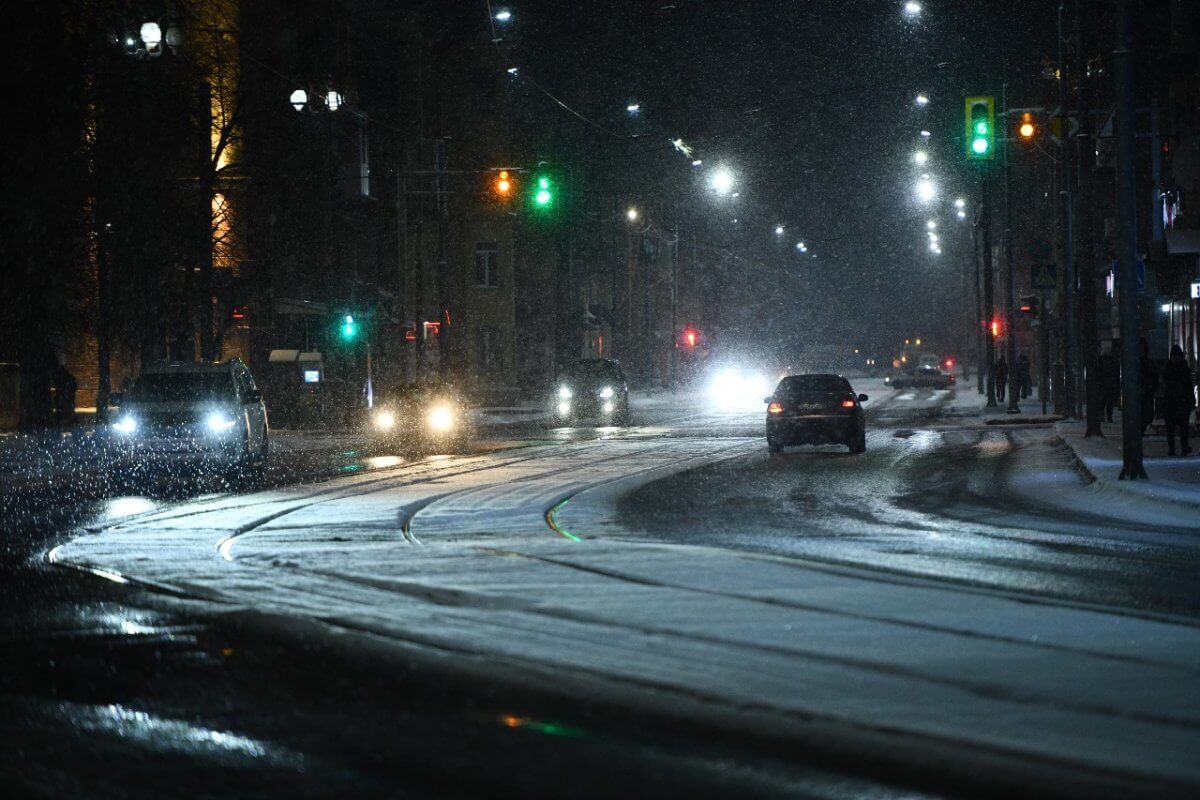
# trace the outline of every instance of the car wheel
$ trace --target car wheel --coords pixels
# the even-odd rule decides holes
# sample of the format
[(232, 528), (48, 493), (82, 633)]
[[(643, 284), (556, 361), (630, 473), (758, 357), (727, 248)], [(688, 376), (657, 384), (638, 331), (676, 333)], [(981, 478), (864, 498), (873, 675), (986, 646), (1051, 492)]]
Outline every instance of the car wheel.
[(855, 454), (860, 454), (866, 452), (865, 430), (860, 430), (852, 441), (848, 443), (850, 453)]
[(784, 449), (782, 444), (772, 437), (768, 436), (767, 441), (768, 452), (771, 454), (775, 454), (782, 453), (783, 449)]

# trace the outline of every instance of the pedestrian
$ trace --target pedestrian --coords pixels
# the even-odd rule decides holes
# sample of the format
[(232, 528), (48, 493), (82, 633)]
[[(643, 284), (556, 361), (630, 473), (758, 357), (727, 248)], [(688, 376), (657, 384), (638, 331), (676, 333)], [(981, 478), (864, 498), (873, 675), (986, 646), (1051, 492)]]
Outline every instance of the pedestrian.
[(1015, 369), (1017, 385), (1022, 399), (1029, 397), (1031, 392), (1031, 366), (1028, 354), (1022, 353), (1018, 358)]
[(1145, 436), (1150, 425), (1156, 417), (1155, 402), (1159, 387), (1159, 373), (1149, 354), (1149, 346), (1146, 339), (1142, 337), (1139, 348), (1140, 352), (1139, 363), (1141, 407), (1141, 423), (1142, 435)]
[(1105, 421), (1113, 422), (1114, 409), (1118, 406), (1121, 388), (1120, 381), (1120, 367), (1119, 362), (1111, 349), (1102, 351), (1098, 358), (1098, 375), (1103, 401)]
[(1009, 369), (1005, 358), (1002, 354), (999, 359), (995, 364), (993, 370), (995, 386), (995, 392), (997, 400), (1004, 401), (1005, 397), (1005, 391), (1009, 373)]
[(1163, 413), (1166, 424), (1166, 431), (1168, 446), (1168, 455), (1172, 456), (1176, 455), (1175, 442), (1175, 434), (1178, 429), (1182, 446), (1179, 454), (1186, 456), (1190, 454), (1189, 437), (1190, 416), (1196, 404), (1194, 389), (1195, 385), (1193, 375), (1184, 357), (1183, 350), (1177, 345), (1173, 345), (1169, 359), (1162, 371), (1161, 378), (1163, 389)]

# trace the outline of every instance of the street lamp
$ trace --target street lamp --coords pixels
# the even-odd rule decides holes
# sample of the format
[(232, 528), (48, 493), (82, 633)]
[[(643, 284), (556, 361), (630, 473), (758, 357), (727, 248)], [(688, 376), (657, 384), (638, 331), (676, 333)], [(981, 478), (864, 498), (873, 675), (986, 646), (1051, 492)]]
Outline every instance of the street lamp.
[(638, 219), (639, 213), (637, 209), (631, 206), (626, 212), (626, 216), (629, 222), (634, 222)]
[(936, 196), (936, 188), (928, 174), (923, 174), (917, 184), (916, 189), (916, 193), (919, 200), (924, 203), (932, 201)]
[(921, 93), (915, 97), (915, 101), (916, 105), (921, 107), (926, 106), (929, 102), (929, 98), (925, 94)]
[(802, 253), (807, 252), (807, 247), (805, 242), (799, 241), (796, 245), (797, 250)]
[(157, 22), (149, 21), (142, 24), (139, 33), (140, 39), (145, 46), (148, 54), (153, 55), (158, 55), (163, 36), (161, 28)]
[(903, 8), (905, 15), (911, 18), (919, 15), (922, 10), (922, 5), (914, 0), (910, 0), (905, 3)]
[(957, 209), (963, 209), (965, 206), (965, 200), (962, 198), (955, 198), (954, 204)]
[(924, 151), (916, 151), (913, 156), (914, 162), (918, 165), (923, 165), (927, 162), (928, 158), (928, 154)]
[(778, 224), (775, 228), (775, 234), (778, 236), (783, 236), (785, 229), (782, 224)]
[(933, 220), (929, 220), (926, 224), (927, 230), (931, 231), (935, 231), (937, 227), (937, 223)]
[(290, 96), (290, 102), (294, 109), (299, 112), (304, 110), (308, 102), (308, 96), (306, 90), (302, 88), (300, 88), (293, 91)]
[(724, 195), (729, 194), (732, 189), (734, 182), (734, 177), (730, 170), (726, 167), (718, 167), (711, 176), (710, 181), (711, 188), (719, 194)]
[(330, 111), (336, 111), (344, 104), (344, 96), (335, 90), (329, 90), (325, 97), (326, 104)]
[(626, 107), (626, 111), (632, 116), (636, 116), (640, 111), (640, 104), (635, 100), (631, 100)]
[(497, 22), (506, 23), (512, 19), (512, 14), (510, 10), (506, 8), (501, 8), (494, 13), (494, 18)]
[(924, 139), (929, 139), (931, 135), (931, 132), (927, 130), (920, 130), (920, 136)]

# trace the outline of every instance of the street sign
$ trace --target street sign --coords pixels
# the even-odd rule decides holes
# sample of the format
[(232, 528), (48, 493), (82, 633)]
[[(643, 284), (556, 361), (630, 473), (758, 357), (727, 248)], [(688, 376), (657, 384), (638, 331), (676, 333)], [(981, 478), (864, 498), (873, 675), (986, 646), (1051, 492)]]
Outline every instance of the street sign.
[(1194, 282), (1190, 284), (1190, 297), (1193, 299), (1200, 299), (1200, 282)]
[(1062, 144), (1065, 139), (1074, 138), (1079, 128), (1079, 122), (1077, 118), (1068, 115), (1064, 115), (1060, 107), (1050, 114), (1049, 134), (1051, 139), (1057, 144)]
[(1057, 269), (1055, 264), (1051, 263), (1040, 263), (1031, 266), (1031, 283), (1033, 289), (1044, 290), (1054, 289), (1057, 284)]

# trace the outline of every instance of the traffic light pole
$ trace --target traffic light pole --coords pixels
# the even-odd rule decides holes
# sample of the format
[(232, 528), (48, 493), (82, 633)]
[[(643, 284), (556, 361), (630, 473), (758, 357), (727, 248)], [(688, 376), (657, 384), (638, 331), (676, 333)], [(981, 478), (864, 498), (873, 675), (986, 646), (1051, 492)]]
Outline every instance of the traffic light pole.
[(1002, 148), (1002, 165), (1005, 211), (1004, 242), (1006, 281), (1006, 347), (1008, 367), (1008, 393), (1007, 414), (1020, 413), (1018, 398), (1020, 378), (1017, 367), (1015, 317), (1016, 293), (1015, 270), (1012, 248), (1012, 217), (1009, 162), (1009, 143), (1007, 117), (1007, 82), (1002, 87), (1003, 120), (1005, 119), (1005, 135), (1000, 138)]
[(1122, 361), (1122, 468), (1119, 478), (1123, 480), (1148, 479), (1143, 462), (1142, 424), (1137, 277), (1137, 247), (1135, 179), (1134, 59), (1130, 0), (1116, 0), (1116, 47), (1114, 51), (1115, 105), (1115, 126), (1117, 138), (1117, 195), (1120, 329)]
[(980, 206), (980, 224), (982, 232), (982, 245), (984, 302), (987, 315), (985, 323), (988, 329), (985, 335), (986, 347), (985, 355), (987, 374), (987, 390), (986, 407), (996, 407), (995, 362), (995, 338), (991, 327), (995, 317), (994, 284), (991, 244), (991, 216), (988, 177), (986, 167), (981, 164), (979, 168), (981, 201)]
[(1081, 9), (1083, 3), (1077, 0), (1074, 10), (1074, 35), (1076, 47), (1076, 80), (1078, 89), (1079, 129), (1076, 140), (1077, 174), (1080, 211), (1078, 272), (1081, 300), (1079, 314), (1081, 331), (1080, 344), (1085, 383), (1086, 411), (1085, 437), (1103, 436), (1102, 425), (1103, 399), (1099, 373), (1099, 340), (1097, 328), (1096, 269), (1096, 251), (1094, 233), (1094, 146), (1091, 134), (1090, 103), (1084, 34)]

